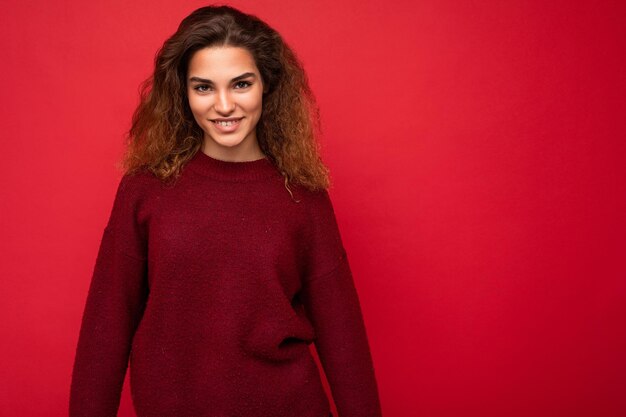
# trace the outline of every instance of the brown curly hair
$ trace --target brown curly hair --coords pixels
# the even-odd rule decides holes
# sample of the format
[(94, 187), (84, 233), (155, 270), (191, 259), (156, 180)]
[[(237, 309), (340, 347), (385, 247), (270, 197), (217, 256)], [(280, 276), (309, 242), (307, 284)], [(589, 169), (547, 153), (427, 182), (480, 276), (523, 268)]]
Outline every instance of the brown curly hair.
[(133, 115), (131, 127), (125, 134), (127, 148), (119, 165), (127, 174), (146, 169), (164, 181), (175, 180), (180, 174), (183, 166), (202, 148), (204, 133), (193, 117), (186, 94), (186, 75), (190, 58), (197, 50), (212, 46), (226, 46), (243, 47), (251, 53), (267, 89), (263, 96), (263, 110), (256, 127), (258, 143), (262, 151), (285, 178), (285, 185), (290, 192), (288, 184), (299, 184), (311, 190), (327, 189), (330, 185), (329, 170), (321, 160), (317, 138), (321, 133), (319, 110), (302, 65), (294, 52), (275, 30), (255, 16), (247, 14), (229, 6), (206, 6), (196, 10), (182, 20), (176, 32), (166, 41), (156, 54), (154, 73), (142, 82), (139, 90), (140, 102)]

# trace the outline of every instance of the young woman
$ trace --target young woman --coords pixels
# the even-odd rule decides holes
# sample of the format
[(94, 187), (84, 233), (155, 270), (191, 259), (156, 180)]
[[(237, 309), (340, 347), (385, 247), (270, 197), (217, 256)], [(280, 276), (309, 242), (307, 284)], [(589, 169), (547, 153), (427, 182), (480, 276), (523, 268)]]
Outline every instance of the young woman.
[(227, 6), (200, 8), (185, 18), (156, 55), (154, 74), (142, 85), (141, 101), (133, 117), (122, 176), (102, 238), (86, 302), (77, 347), (70, 392), (70, 416), (116, 416), (129, 360), (132, 402), (139, 417), (322, 417), (333, 416), (309, 345), (315, 345), (340, 417), (381, 416), (377, 385), (358, 297), (328, 192), (329, 178), (318, 152), (319, 114), (302, 65), (278, 33), (259, 19)]

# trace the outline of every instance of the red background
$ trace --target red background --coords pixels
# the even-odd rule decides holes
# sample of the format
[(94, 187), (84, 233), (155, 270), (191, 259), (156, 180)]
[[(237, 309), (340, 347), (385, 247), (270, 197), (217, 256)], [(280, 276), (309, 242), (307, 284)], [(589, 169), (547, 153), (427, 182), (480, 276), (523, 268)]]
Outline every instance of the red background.
[[(531, 416), (535, 417), (574, 416), (616, 417), (626, 415), (625, 139), (625, 6), (620, 1), (356, 1), (266, 1), (229, 3), (262, 18), (281, 32), (303, 61), (320, 104), (324, 124), (323, 153), (335, 180), (331, 193), (361, 300), (386, 416)], [(155, 51), (189, 12), (207, 3), (172, 1), (4, 1), (0, 19), (2, 155), (0, 239), (1, 273), (0, 416), (61, 416), (67, 413), (70, 378), (82, 312), (101, 234), (121, 174), (114, 169), (137, 97), (138, 84), (150, 73)], [(126, 383), (119, 416), (134, 416)]]

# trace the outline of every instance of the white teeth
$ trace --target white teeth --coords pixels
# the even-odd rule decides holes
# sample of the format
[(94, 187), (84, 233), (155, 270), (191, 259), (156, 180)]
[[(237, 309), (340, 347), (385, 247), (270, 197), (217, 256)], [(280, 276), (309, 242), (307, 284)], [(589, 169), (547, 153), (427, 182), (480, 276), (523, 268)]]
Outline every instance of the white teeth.
[(221, 121), (217, 121), (214, 123), (224, 126), (230, 126), (239, 121), (237, 120), (235, 121), (225, 121), (227, 122)]

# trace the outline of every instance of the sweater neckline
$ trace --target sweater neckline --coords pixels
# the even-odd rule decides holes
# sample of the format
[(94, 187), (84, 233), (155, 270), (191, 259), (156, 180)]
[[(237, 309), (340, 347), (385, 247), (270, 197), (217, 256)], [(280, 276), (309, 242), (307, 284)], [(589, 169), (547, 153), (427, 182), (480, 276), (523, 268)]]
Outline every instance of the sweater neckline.
[(253, 181), (269, 177), (276, 174), (277, 170), (268, 158), (264, 157), (260, 159), (248, 161), (227, 161), (214, 158), (205, 153), (200, 148), (188, 163), (189, 167), (195, 172), (202, 175), (225, 181), (241, 182), (244, 181)]

